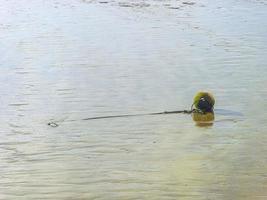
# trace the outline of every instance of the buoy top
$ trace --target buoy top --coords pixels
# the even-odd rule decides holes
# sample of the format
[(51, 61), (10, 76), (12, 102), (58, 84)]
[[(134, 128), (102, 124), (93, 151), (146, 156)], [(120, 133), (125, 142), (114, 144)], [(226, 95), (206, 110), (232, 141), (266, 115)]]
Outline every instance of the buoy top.
[(207, 92), (199, 92), (195, 95), (193, 105), (191, 106), (193, 106), (197, 109), (203, 112), (213, 112), (213, 108), (215, 103), (215, 100), (212, 94)]

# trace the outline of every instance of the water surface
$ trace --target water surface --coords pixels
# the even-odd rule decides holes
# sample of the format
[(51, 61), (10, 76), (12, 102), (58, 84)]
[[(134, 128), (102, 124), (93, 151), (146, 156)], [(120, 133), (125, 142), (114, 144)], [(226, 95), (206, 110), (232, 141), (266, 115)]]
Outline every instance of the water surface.
[[(53, 0), (42, 1), (24, 0), (20, 1), (10, 0), (1, 2), (0, 9), (0, 54), (1, 127), (0, 156), (0, 199), (160, 199), (186, 199), (191, 200), (212, 199), (259, 200), (267, 198), (267, 127), (266, 123), (267, 115), (265, 109), (267, 105), (266, 35), (267, 31), (267, 8), (266, 1), (247, 0), (156, 1), (125, 1)], [(80, 120), (84, 118), (99, 116), (159, 112), (166, 110), (181, 110), (190, 108), (194, 94), (200, 90), (212, 91), (216, 99), (216, 107), (225, 111), (216, 113), (214, 126), (206, 127), (197, 127), (189, 115), (167, 115), (106, 119), (91, 121)], [(46, 124), (53, 120), (60, 125), (54, 129)]]

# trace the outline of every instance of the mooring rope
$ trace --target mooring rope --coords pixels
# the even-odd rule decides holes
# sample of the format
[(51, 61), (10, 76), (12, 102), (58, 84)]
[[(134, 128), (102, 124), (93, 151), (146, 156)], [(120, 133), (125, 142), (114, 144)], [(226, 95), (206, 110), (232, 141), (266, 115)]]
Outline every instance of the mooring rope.
[[(213, 113), (213, 107), (215, 102), (214, 98), (210, 93), (204, 92), (200, 92), (194, 97), (194, 101), (192, 105), (190, 110), (167, 111), (161, 112), (148, 113), (132, 114), (117, 115), (101, 116), (92, 117), (81, 119), (82, 120), (93, 120), (104, 119), (113, 118), (132, 117), (140, 116), (157, 115), (176, 114), (182, 113), (183, 114), (187, 114), (196, 113), (205, 114), (207, 110), (208, 112), (212, 111)], [(59, 125), (54, 121), (50, 122), (47, 124), (52, 127), (56, 127)], [(76, 120), (71, 120), (74, 121), (78, 121)]]
[[(196, 111), (195, 109), (190, 109), (192, 110), (185, 110), (171, 111), (157, 112), (151, 113), (135, 114), (116, 115), (102, 116), (92, 117), (81, 119), (82, 120), (95, 120), (111, 118), (115, 118), (132, 117), (142, 116), (155, 115), (159, 115), (176, 114), (190, 114)], [(48, 125), (52, 127), (57, 127), (60, 125), (57, 122), (53, 121), (52, 121), (47, 124)], [(71, 121), (75, 121), (77, 120), (73, 120)]]
[(130, 117), (141, 116), (156, 115), (173, 114), (180, 114), (178, 113), (190, 114), (194, 111), (192, 110), (182, 110), (178, 111), (169, 111), (159, 112), (151, 113), (137, 114), (133, 114), (117, 115), (105, 116), (93, 117), (81, 119), (84, 120), (93, 120), (109, 118), (113, 118)]

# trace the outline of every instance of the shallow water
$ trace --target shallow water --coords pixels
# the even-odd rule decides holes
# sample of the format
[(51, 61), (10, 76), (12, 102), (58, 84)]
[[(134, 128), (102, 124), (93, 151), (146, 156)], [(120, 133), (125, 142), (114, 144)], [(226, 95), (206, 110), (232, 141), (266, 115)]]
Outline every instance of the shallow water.
[[(267, 1), (245, 0), (213, 1), (209, 0), (193, 1), (91, 1), (67, 0), (63, 2), (54, 0), (41, 1), (25, 0), (19, 1), (11, 0), (0, 3), (0, 36), (1, 40), (0, 51), (1, 130), (0, 153), (0, 199), (186, 199), (190, 200), (211, 199), (267, 199), (267, 136), (266, 113), (267, 55), (266, 51), (267, 15)], [(215, 124), (209, 127), (197, 127), (189, 115), (165, 115), (107, 119), (88, 121), (80, 120), (84, 118), (99, 116), (159, 112), (166, 110), (178, 110), (190, 108), (194, 94), (200, 90), (209, 90), (215, 95), (217, 112)], [(60, 125), (54, 128), (46, 124), (53, 121)]]

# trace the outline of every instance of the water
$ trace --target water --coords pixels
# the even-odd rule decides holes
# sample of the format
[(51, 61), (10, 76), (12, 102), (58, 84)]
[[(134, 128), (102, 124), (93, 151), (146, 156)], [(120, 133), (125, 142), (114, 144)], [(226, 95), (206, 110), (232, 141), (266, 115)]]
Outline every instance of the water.
[[(0, 11), (0, 54), (1, 127), (0, 156), (0, 199), (184, 199), (243, 199), (255, 199), (259, 200), (267, 198), (267, 160), (266, 91), (267, 77), (266, 63), (267, 1), (245, 0), (210, 1), (206, 0), (185, 2), (179, 1), (91, 1), (67, 0), (63, 2), (54, 0), (41, 1), (25, 0), (20, 1), (10, 0), (1, 2)], [(197, 127), (189, 115), (167, 115), (106, 119), (91, 121), (80, 120), (88, 117), (170, 111), (190, 108), (194, 94), (200, 90), (212, 91), (216, 99), (216, 120), (212, 127)], [(58, 122), (59, 126), (54, 128), (46, 124), (52, 121)]]

